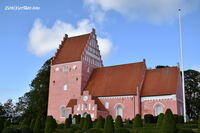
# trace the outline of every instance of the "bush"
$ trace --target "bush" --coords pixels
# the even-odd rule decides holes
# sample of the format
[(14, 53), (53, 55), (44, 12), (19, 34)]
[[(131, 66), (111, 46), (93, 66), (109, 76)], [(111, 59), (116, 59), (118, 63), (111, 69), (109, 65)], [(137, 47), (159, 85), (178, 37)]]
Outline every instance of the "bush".
[(83, 129), (85, 118), (83, 116), (80, 121), (80, 128)]
[(30, 127), (26, 126), (21, 126), (21, 133), (33, 133), (32, 129)]
[(57, 124), (57, 128), (60, 129), (64, 129), (65, 125), (64, 123), (60, 123), (62, 124)]
[(156, 126), (157, 128), (161, 128), (163, 120), (164, 114), (162, 113), (158, 115), (158, 118)]
[(11, 124), (10, 120), (8, 120), (4, 122), (4, 128), (9, 127)]
[(83, 127), (83, 131), (87, 131), (89, 129), (93, 127), (92, 120), (91, 121), (91, 117), (88, 113), (86, 117), (87, 118), (85, 118)]
[(139, 114), (137, 114), (133, 122), (133, 127), (142, 127), (143, 125), (142, 118), (141, 120), (141, 115)]
[(123, 126), (123, 122), (121, 116), (118, 115), (115, 120), (115, 128), (122, 128)]
[(113, 120), (111, 115), (108, 115), (105, 121), (104, 128), (104, 133), (114, 133), (114, 127)]
[(31, 121), (30, 128), (33, 129), (35, 124), (35, 119), (32, 119)]
[(21, 124), (21, 127), (26, 126), (30, 126), (31, 121), (30, 118), (24, 118)]
[(200, 133), (200, 113), (199, 111), (198, 123), (198, 133)]
[(66, 118), (65, 123), (65, 128), (70, 128), (71, 124), (70, 119)]
[(130, 131), (128, 129), (124, 128), (117, 128), (115, 131), (115, 133), (130, 133)]
[(75, 118), (76, 124), (80, 124), (81, 115), (80, 114), (78, 115), (74, 115), (73, 118)]
[(164, 116), (161, 128), (161, 133), (176, 133), (176, 125), (173, 114), (172, 113), (170, 109), (167, 109)]
[(45, 133), (53, 133), (55, 130), (57, 126), (56, 120), (51, 116), (47, 116), (45, 127)]
[(103, 128), (104, 127), (105, 119), (101, 116), (99, 116), (96, 123), (95, 128)]
[(44, 127), (43, 124), (44, 126), (43, 122), (43, 118), (40, 117), (42, 116), (38, 116), (35, 122), (33, 130), (33, 133), (41, 133), (44, 129)]
[(87, 133), (103, 133), (103, 129), (101, 128), (92, 128), (88, 130)]
[(1, 117), (0, 119), (0, 133), (1, 133), (2, 129), (3, 131), (4, 125), (4, 121)]
[(191, 130), (193, 129), (179, 129), (178, 133), (195, 133)]
[(151, 114), (145, 114), (144, 117), (144, 122), (147, 123), (154, 123), (154, 116)]
[(21, 132), (17, 129), (13, 128), (4, 128), (2, 132), (3, 133), (19, 133)]

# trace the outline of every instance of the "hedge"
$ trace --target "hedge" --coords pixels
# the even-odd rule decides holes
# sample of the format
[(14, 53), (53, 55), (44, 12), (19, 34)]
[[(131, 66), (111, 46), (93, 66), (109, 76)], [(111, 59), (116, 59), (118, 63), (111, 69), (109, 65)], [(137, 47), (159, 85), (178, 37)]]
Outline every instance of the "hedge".
[(121, 116), (118, 115), (115, 120), (115, 125), (114, 123), (115, 127), (116, 128), (122, 128), (123, 126), (123, 122)]
[(113, 119), (111, 115), (108, 115), (106, 118), (104, 126), (104, 133), (114, 133), (115, 128), (114, 130), (114, 128)]
[(154, 116), (151, 114), (145, 114), (144, 117), (144, 122), (147, 123), (154, 123)]
[(143, 125), (142, 118), (141, 120), (141, 115), (139, 114), (137, 114), (133, 122), (133, 127), (142, 127)]

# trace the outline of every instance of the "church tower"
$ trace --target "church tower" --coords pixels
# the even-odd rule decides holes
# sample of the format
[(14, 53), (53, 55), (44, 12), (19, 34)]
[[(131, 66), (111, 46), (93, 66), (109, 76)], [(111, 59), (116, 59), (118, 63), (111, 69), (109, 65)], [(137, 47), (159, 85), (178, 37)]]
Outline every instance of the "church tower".
[(84, 88), (85, 87), (90, 76), (94, 68), (98, 68), (103, 66), (103, 62), (102, 61), (98, 44), (96, 37), (95, 30), (93, 29), (91, 33), (78, 36), (70, 37), (69, 38), (67, 34), (63, 39), (63, 40), (59, 46), (55, 55), (51, 62), (50, 85), (49, 89), (48, 110), (48, 115), (52, 115), (58, 122), (62, 122), (66, 119), (66, 114), (65, 109), (70, 99), (78, 99), (80, 98)]

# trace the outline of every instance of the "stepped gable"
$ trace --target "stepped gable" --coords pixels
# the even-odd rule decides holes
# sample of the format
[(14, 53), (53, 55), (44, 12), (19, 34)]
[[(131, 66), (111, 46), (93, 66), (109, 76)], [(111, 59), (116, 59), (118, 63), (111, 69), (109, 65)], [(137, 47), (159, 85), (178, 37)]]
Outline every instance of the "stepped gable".
[(176, 90), (178, 86), (178, 80), (179, 72), (180, 72), (178, 67), (170, 67), (166, 68), (163, 68), (148, 70), (147, 69), (146, 74), (142, 90), (141, 96), (150, 96), (163, 95), (176, 94)]
[(138, 87), (140, 87), (142, 82), (143, 75), (146, 69), (146, 67), (145, 62), (141, 62), (137, 63), (127, 64), (98, 68), (94, 69), (92, 74), (85, 89), (86, 90), (88, 90), (92, 96), (111, 96), (130, 95), (136, 95), (137, 86)]
[(66, 63), (70, 62), (79, 61), (81, 60), (81, 57), (85, 47), (86, 47), (88, 41), (91, 33), (87, 34), (85, 34), (78, 36), (70, 37), (69, 38), (66, 34), (61, 43), (61, 44), (57, 50), (57, 51), (53, 59), (52, 60), (52, 65)]

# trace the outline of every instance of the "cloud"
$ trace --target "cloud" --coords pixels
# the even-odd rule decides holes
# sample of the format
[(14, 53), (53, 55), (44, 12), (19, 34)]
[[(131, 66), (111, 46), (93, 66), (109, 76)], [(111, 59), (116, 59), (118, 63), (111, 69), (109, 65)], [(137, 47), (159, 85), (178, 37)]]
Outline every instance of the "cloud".
[(113, 10), (122, 14), (129, 17), (129, 18), (134, 19), (147, 20), (154, 23), (160, 23), (172, 21), (176, 18), (177, 18), (177, 11), (179, 8), (183, 9), (183, 14), (185, 14), (189, 13), (194, 10), (199, 6), (199, 0), (84, 0), (85, 5), (89, 6), (92, 10), (92, 14), (95, 15), (94, 11), (99, 12), (105, 11), (103, 12), (105, 12)]
[[(29, 34), (28, 45), (28, 50), (34, 54), (38, 56), (42, 56), (45, 55), (51, 51), (55, 50), (58, 47), (64, 36), (64, 34), (69, 34), (67, 35), (71, 36), (79, 35), (91, 32), (92, 27), (94, 26), (88, 19), (84, 19), (78, 22), (76, 27), (69, 23), (64, 22), (59, 20), (56, 21), (52, 27), (50, 27), (50, 28), (43, 24), (40, 19), (36, 19), (31, 30)], [(108, 38), (104, 38), (98, 37), (97, 39), (99, 43), (100, 50), (103, 58), (106, 58), (110, 53), (112, 49), (112, 43), (110, 39)]]

